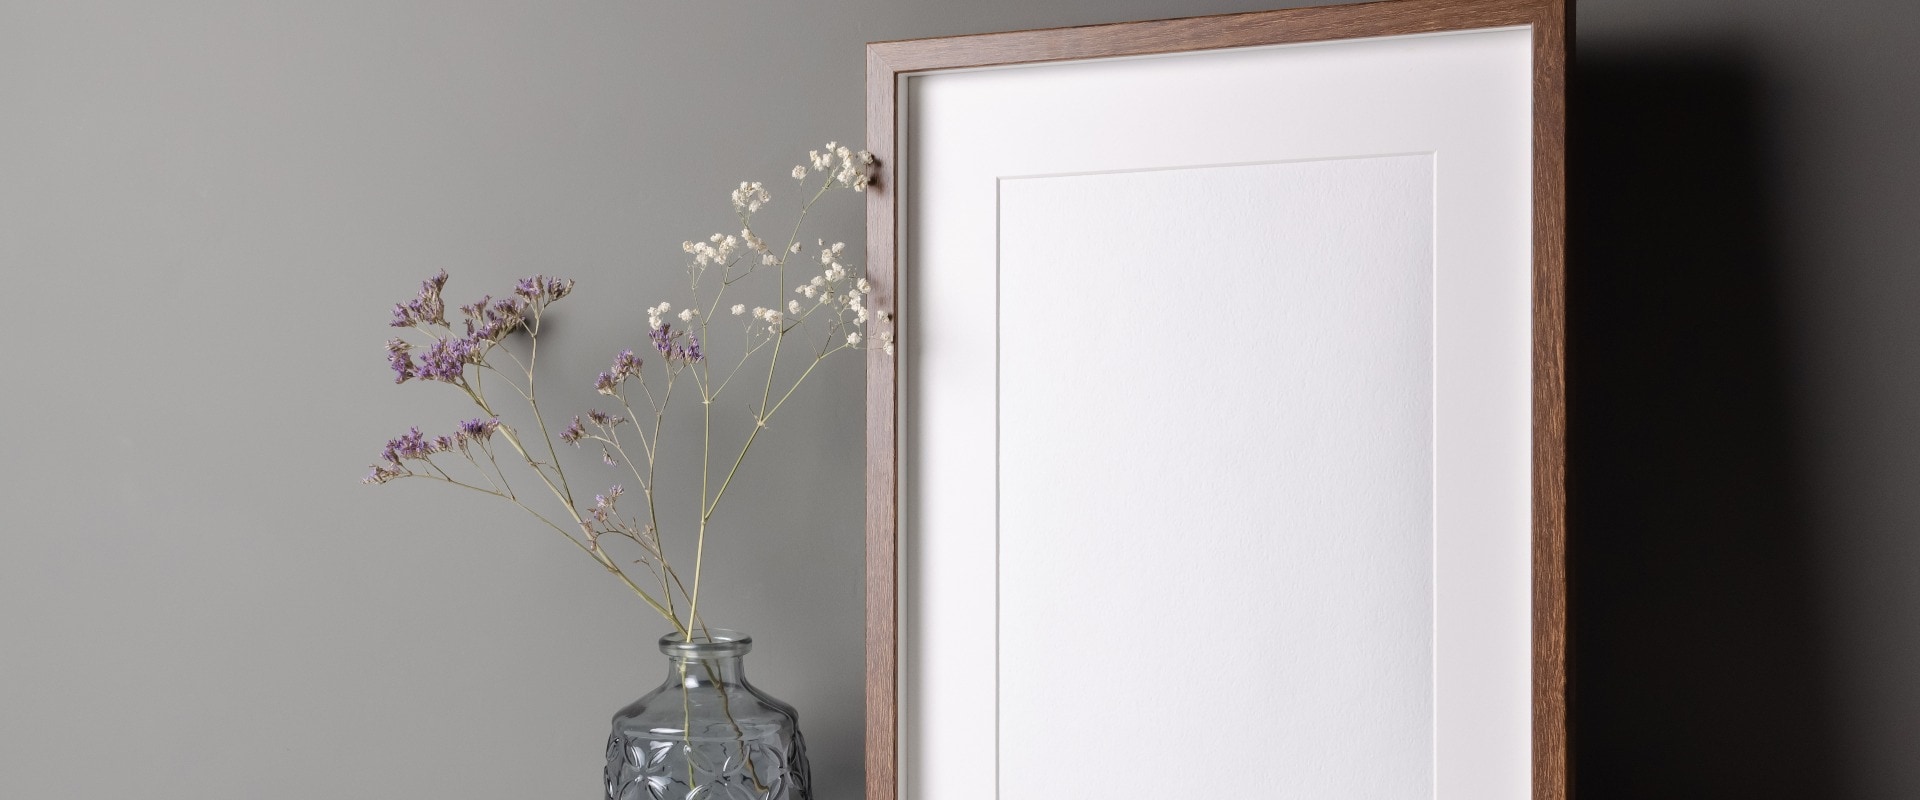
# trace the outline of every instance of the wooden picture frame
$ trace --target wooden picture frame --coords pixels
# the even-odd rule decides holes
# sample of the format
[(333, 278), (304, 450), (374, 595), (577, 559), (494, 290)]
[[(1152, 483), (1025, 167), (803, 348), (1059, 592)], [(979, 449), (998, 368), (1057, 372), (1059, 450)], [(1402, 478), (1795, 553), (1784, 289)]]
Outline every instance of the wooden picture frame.
[[(1562, 800), (1569, 795), (1565, 471), (1564, 297), (1566, 77), (1572, 18), (1569, 0), (1388, 0), (1361, 4), (869, 44), (867, 51), (867, 147), (878, 159), (878, 174), (867, 201), (867, 265), (873, 309), (893, 312), (873, 321), (871, 335), (899, 332), (903, 356), (911, 347), (913, 306), (899, 304), (902, 272), (905, 201), (900, 190), (902, 93), (908, 76), (950, 71), (1435, 34), (1518, 28), (1531, 30), (1531, 504), (1531, 665), (1530, 787), (1533, 800)], [(913, 363), (873, 349), (867, 364), (867, 596), (866, 783), (868, 800), (913, 800), (901, 792), (902, 682), (902, 379)]]

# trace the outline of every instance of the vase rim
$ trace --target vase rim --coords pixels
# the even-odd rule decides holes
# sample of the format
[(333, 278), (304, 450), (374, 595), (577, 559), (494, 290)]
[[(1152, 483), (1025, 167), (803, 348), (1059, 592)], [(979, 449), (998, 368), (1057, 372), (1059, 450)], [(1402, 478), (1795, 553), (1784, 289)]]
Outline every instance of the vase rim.
[(676, 632), (662, 636), (658, 643), (660, 651), (669, 657), (689, 659), (710, 659), (742, 656), (752, 649), (753, 641), (749, 635), (729, 629), (711, 628), (695, 634), (690, 642), (683, 634)]

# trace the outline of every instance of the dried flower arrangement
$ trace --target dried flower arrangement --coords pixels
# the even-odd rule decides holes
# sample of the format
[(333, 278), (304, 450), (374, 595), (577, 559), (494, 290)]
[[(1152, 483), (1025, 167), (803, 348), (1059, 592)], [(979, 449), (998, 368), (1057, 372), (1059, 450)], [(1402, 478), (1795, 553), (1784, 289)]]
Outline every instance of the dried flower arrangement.
[[(417, 381), (450, 384), (478, 409), (480, 416), (460, 422), (451, 434), (429, 437), (416, 428), (388, 442), (364, 482), (377, 485), (405, 478), (442, 482), (505, 500), (564, 537), (640, 597), (684, 638), (705, 625), (700, 613), (701, 577), (709, 525), (756, 440), (822, 361), (844, 350), (895, 350), (891, 332), (869, 340), (865, 331), (870, 315), (888, 319), (887, 312), (868, 309), (869, 283), (844, 261), (845, 244), (817, 239), (819, 272), (792, 289), (793, 298), (752, 307), (732, 300), (750, 291), (743, 281), (756, 276), (785, 296), (790, 266), (804, 250), (800, 232), (813, 205), (832, 190), (863, 191), (869, 183), (873, 156), (831, 143), (791, 171), (804, 190), (818, 184), (799, 210), (785, 244), (772, 248), (755, 230), (755, 215), (773, 201), (763, 184), (744, 181), (731, 195), (740, 231), (683, 243), (690, 293), (683, 308), (664, 300), (646, 309), (653, 364), (625, 349), (591, 383), (618, 411), (591, 410), (571, 418), (555, 435), (541, 409), (536, 374), (542, 320), (553, 304), (572, 293), (575, 281), (536, 275), (520, 280), (509, 295), (459, 307), (461, 320), (450, 323), (442, 296), (449, 277), (444, 271), (425, 281), (414, 299), (394, 306), (391, 325), (427, 337), (425, 344), (394, 337), (386, 346), (396, 384)], [(697, 392), (702, 439), (692, 579), (685, 582), (663, 549), (655, 478), (662, 466), (660, 444), (676, 389), (686, 383)], [(766, 354), (758, 401), (742, 422), (752, 427), (724, 475), (714, 469), (714, 425), (723, 423), (716, 402), (760, 355)], [(628, 515), (619, 506), (628, 489), (615, 483), (587, 503), (576, 494), (560, 458), (561, 446), (598, 446), (606, 466), (626, 469), (645, 500), (645, 513)], [(723, 316), (739, 317), (744, 334), (737, 357), (716, 370), (710, 334)], [(535, 424), (524, 431), (502, 421), (497, 404), (502, 385), (525, 405)], [(647, 572), (639, 581), (605, 545), (614, 539), (630, 543)], [(778, 381), (780, 362), (801, 347), (809, 361), (797, 377)], [(528, 498), (508, 476), (529, 473), (545, 491)]]

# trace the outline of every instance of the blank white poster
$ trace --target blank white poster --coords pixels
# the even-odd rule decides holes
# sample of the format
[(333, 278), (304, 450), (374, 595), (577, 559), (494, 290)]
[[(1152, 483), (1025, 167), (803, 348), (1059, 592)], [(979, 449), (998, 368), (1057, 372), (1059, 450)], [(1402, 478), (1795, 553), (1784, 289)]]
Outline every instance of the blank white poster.
[(1430, 154), (1004, 179), (999, 182), (997, 724), (1000, 800), (1126, 796), (1150, 786), (1170, 797), (1429, 798), (1434, 795), (1433, 380), (1434, 163)]

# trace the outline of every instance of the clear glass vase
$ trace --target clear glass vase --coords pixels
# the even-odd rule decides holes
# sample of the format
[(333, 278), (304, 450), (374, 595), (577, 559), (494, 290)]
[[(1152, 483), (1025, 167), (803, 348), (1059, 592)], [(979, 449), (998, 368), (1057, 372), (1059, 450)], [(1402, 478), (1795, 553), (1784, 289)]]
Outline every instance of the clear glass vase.
[(734, 631), (714, 629), (686, 640), (676, 633), (663, 637), (658, 644), (668, 661), (667, 679), (662, 685), (614, 715), (605, 774), (607, 800), (812, 800), (808, 763), (794, 708), (754, 688), (745, 678), (741, 659), (752, 648), (752, 638)]

